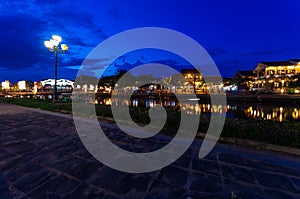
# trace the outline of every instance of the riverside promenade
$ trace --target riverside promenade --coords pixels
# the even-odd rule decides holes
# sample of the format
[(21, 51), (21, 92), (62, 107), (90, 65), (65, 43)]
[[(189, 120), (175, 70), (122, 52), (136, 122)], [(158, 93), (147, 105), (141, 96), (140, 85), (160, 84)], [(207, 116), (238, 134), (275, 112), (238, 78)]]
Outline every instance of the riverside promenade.
[[(142, 174), (131, 174), (117, 171), (104, 165), (91, 156), (80, 141), (73, 122), (72, 116), (0, 103), (0, 199), (13, 198), (95, 198), (116, 199), (120, 198), (139, 199), (166, 199), (231, 198), (243, 199), (264, 198), (268, 199), (279, 198), (300, 198), (300, 157), (278, 153), (254, 150), (241, 147), (218, 144), (210, 154), (203, 159), (198, 159), (197, 156), (201, 141), (195, 141), (185, 154), (174, 163), (160, 170)], [(113, 141), (122, 145), (126, 144), (126, 138), (114, 124), (108, 121), (101, 121), (102, 126)], [(156, 145), (166, 144), (164, 140), (159, 140), (142, 146), (152, 148)]]

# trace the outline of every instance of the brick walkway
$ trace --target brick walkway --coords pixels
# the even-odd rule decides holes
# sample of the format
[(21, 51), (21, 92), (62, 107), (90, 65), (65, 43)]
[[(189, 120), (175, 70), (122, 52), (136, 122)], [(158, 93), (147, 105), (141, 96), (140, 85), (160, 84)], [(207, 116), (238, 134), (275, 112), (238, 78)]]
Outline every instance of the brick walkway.
[[(158, 171), (142, 174), (130, 174), (113, 170), (94, 159), (85, 149), (77, 135), (71, 116), (42, 111), (11, 105), (0, 104), (0, 198), (103, 198), (107, 199), (120, 198), (156, 199), (161, 198), (180, 199), (187, 198), (191, 199), (202, 198), (281, 198), (300, 198), (300, 158), (282, 154), (252, 150), (239, 147), (218, 144), (206, 158), (201, 160), (196, 157), (199, 149), (199, 144), (196, 140), (188, 151), (179, 159), (171, 165)], [(113, 141), (124, 145), (127, 136), (121, 134), (116, 126), (107, 122), (103, 122), (103, 127)], [(161, 145), (162, 141), (155, 144)]]

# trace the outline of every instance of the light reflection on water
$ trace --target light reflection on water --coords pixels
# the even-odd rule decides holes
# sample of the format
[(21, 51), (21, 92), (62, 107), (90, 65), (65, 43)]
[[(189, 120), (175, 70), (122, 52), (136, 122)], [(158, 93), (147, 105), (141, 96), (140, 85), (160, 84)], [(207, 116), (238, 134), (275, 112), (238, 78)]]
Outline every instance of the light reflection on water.
[(139, 107), (148, 108), (156, 106), (162, 106), (175, 109), (186, 112), (188, 114), (197, 114), (197, 115), (213, 113), (226, 113), (228, 117), (239, 118), (249, 118), (265, 120), (278, 121), (280, 122), (288, 120), (291, 121), (300, 121), (300, 106), (293, 106), (286, 104), (280, 104), (282, 105), (274, 104), (231, 104), (223, 107), (220, 105), (212, 105), (208, 103), (201, 103), (201, 101), (197, 104), (193, 105), (187, 101), (187, 102), (180, 103), (174, 100), (166, 100), (144, 99), (132, 99), (129, 101), (125, 99), (115, 99), (112, 101), (111, 97), (102, 99), (95, 100), (95, 104), (111, 105), (113, 104), (117, 106), (124, 106)]

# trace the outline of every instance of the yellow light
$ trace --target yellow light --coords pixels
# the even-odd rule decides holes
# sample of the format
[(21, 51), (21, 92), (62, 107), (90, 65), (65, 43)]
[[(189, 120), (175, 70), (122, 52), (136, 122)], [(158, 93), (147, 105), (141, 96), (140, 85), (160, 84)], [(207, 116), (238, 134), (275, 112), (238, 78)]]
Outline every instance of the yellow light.
[(68, 45), (64, 44), (61, 44), (61, 48), (63, 51), (67, 51), (69, 49)]
[(52, 35), (52, 39), (57, 41), (58, 43), (62, 41), (62, 38), (58, 35)]

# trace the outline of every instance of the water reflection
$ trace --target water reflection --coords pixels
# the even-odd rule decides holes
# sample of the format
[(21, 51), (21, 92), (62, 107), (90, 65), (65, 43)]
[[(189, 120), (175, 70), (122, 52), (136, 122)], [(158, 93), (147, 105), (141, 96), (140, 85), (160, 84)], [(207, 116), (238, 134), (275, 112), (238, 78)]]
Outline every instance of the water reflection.
[(264, 120), (278, 121), (280, 122), (288, 120), (291, 121), (300, 121), (300, 107), (295, 107), (287, 105), (267, 104), (230, 104), (226, 106), (222, 107), (221, 105), (213, 105), (199, 101), (199, 103), (190, 103), (189, 101), (181, 103), (177, 102), (179, 101), (169, 100), (141, 99), (131, 99), (130, 101), (123, 99), (114, 99), (112, 102), (112, 98), (101, 99), (95, 100), (95, 104), (111, 105), (113, 104), (117, 106), (124, 106), (139, 107), (148, 108), (156, 106), (163, 106), (167, 108), (171, 108), (182, 111), (186, 112), (188, 114), (195, 114), (197, 115), (213, 113), (226, 113), (228, 117), (241, 118), (250, 118)]

